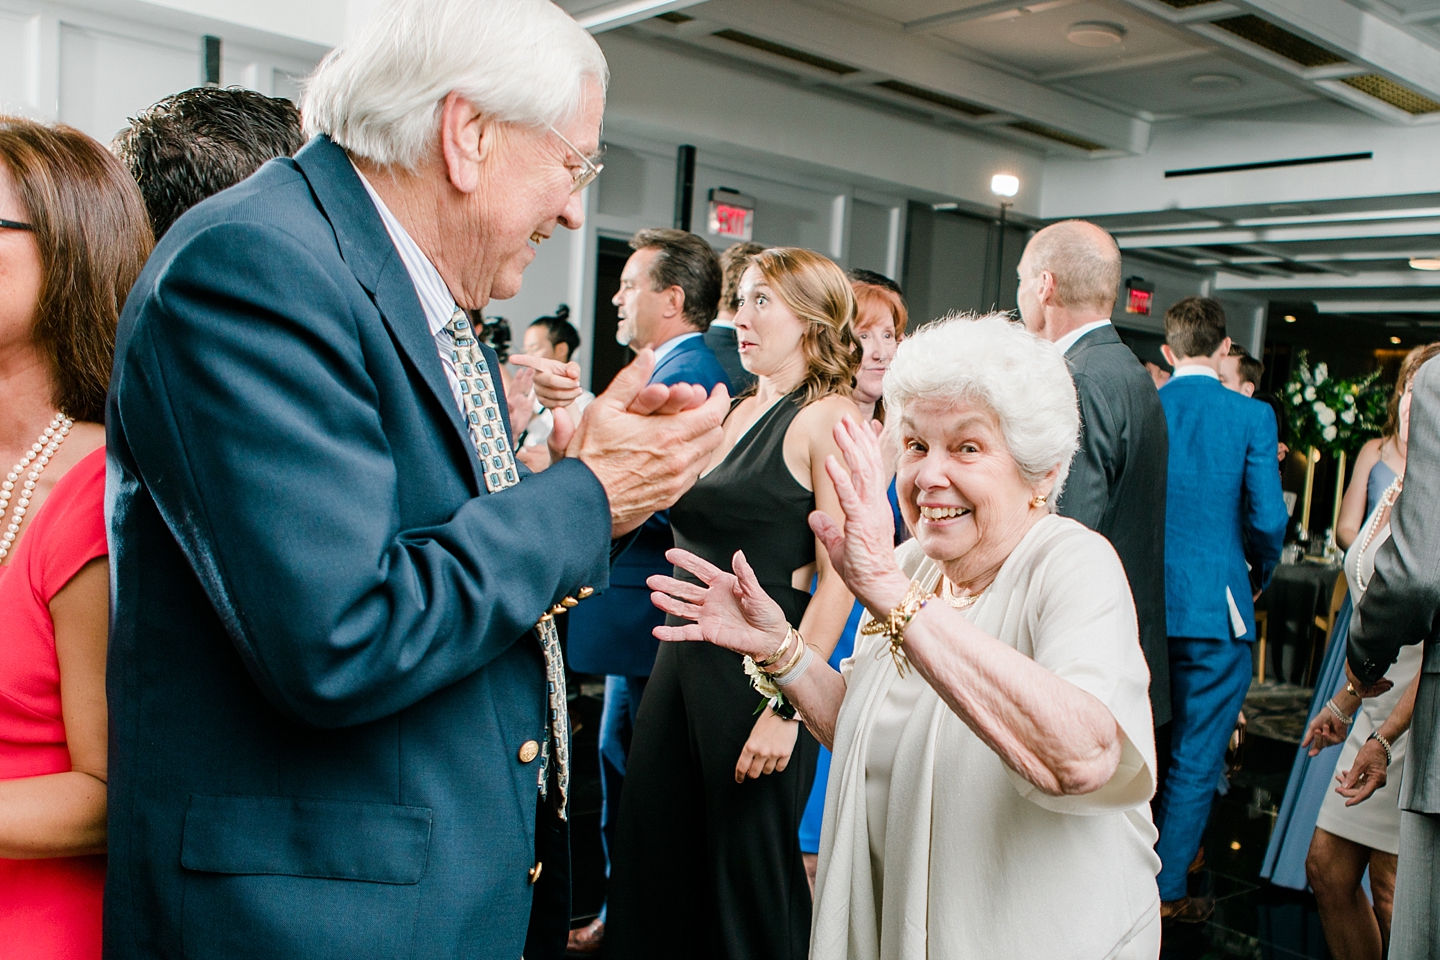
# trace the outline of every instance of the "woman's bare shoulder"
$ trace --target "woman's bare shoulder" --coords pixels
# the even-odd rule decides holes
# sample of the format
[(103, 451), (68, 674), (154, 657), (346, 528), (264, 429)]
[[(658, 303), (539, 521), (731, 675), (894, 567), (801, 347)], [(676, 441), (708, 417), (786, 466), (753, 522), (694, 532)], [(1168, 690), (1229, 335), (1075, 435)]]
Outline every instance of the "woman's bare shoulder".
[(818, 429), (828, 431), (847, 415), (854, 417), (858, 416), (858, 408), (850, 398), (836, 394), (832, 394), (816, 400), (805, 406), (797, 416), (795, 422), (807, 430)]

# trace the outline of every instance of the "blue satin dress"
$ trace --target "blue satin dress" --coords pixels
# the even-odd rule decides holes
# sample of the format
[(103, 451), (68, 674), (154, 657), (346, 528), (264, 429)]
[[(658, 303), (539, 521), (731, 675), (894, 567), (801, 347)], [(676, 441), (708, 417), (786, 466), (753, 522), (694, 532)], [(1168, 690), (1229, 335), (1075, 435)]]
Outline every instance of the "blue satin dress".
[[(1321, 804), (1332, 783), (1339, 755), (1343, 747), (1343, 742), (1326, 748), (1313, 758), (1308, 755), (1308, 748), (1298, 748), (1283, 800), (1273, 829), (1260, 875), (1277, 885), (1297, 890), (1307, 890), (1305, 863)], [(1353, 609), (1351, 595), (1347, 596), (1337, 614), (1331, 641), (1323, 658), (1307, 718), (1307, 725), (1323, 708), (1327, 700), (1344, 689), (1346, 681), (1345, 668), (1348, 629)], [(1374, 510), (1384, 492), (1396, 478), (1394, 471), (1380, 460), (1371, 470), (1367, 482), (1367, 519)]]

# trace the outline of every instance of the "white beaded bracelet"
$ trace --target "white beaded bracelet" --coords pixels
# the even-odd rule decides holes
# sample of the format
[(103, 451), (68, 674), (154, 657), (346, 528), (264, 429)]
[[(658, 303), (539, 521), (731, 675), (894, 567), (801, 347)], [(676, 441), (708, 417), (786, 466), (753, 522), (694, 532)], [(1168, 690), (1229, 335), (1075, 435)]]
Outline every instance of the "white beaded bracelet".
[(1344, 713), (1334, 702), (1333, 698), (1326, 701), (1325, 706), (1334, 716), (1340, 722), (1347, 727), (1351, 726), (1354, 721), (1354, 717), (1347, 717)]
[(814, 658), (814, 649), (807, 646), (801, 659), (796, 665), (782, 675), (773, 675), (772, 679), (776, 685), (782, 687), (790, 685), (799, 680), (806, 671)]

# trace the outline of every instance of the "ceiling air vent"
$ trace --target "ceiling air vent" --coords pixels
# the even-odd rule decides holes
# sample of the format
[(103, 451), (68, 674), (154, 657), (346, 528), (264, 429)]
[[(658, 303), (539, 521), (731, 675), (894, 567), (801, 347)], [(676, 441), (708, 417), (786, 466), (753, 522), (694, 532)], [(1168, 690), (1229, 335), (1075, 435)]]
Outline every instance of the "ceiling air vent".
[(1310, 68), (1346, 63), (1344, 58), (1257, 16), (1244, 15), (1213, 21), (1213, 25), (1253, 44), (1287, 59), (1303, 67)]
[(713, 36), (791, 60), (841, 76), (860, 72), (858, 68), (773, 42), (753, 35), (730, 29), (714, 32)]
[(657, 15), (654, 19), (678, 25), (694, 21), (696, 17), (677, 11), (671, 11)]
[(1340, 78), (1342, 82), (1372, 97), (1413, 115), (1431, 114), (1440, 110), (1440, 103), (1415, 92), (1385, 77), (1373, 74), (1362, 75)]
[(974, 117), (989, 116), (993, 111), (975, 104), (896, 80), (888, 80), (876, 83), (876, 86), (916, 99), (953, 110)]
[(1038, 124), (1027, 121), (1009, 124), (1010, 127), (1044, 138), (1057, 142), (1089, 151), (1094, 151), (1106, 149), (1104, 145), (1086, 139), (1081, 137)]

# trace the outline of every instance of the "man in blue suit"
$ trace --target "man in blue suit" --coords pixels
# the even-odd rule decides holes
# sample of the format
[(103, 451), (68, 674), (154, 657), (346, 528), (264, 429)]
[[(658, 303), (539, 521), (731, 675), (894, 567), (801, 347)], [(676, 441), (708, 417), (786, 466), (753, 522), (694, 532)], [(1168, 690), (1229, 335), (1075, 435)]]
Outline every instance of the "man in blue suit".
[(582, 222), (580, 191), (594, 176), (607, 66), (596, 43), (557, 7), (531, 0), (398, 0), (328, 56), (305, 91), (310, 145), (185, 213), (157, 246), (123, 311), (107, 418), (113, 618), (108, 676), (111, 734), (105, 948), (107, 958), (556, 958), (564, 951), (569, 923), (568, 719), (554, 616), (606, 586), (612, 545), (685, 491), (719, 442), (725, 391), (702, 404), (697, 388), (645, 386), (654, 358), (648, 351), (588, 408), (561, 461), (537, 476), (516, 465), (494, 353), (477, 343), (466, 312), (517, 292), (534, 243)]
[[(571, 616), (568, 654), (574, 670), (607, 676), (599, 740), (602, 781), (602, 842), (608, 863), (633, 724), (660, 643), (651, 632), (665, 617), (651, 602), (646, 578), (673, 571), (664, 553), (675, 544), (666, 516), (658, 513), (644, 524), (635, 540), (616, 561), (607, 590)], [(629, 242), (634, 250), (622, 273), (620, 289), (614, 297), (620, 319), (620, 335), (633, 350), (653, 349), (657, 359), (650, 383), (699, 385), (708, 392), (718, 384), (731, 386), (724, 369), (703, 337), (719, 301), (723, 279), (719, 260), (709, 244), (690, 232), (672, 229), (649, 229), (638, 232)], [(599, 953), (604, 933), (604, 910), (589, 926), (571, 932), (569, 950), (573, 956)]]
[(1213, 911), (1213, 901), (1187, 895), (1187, 872), (1203, 838), (1227, 743), (1249, 687), (1255, 630), (1253, 598), (1266, 585), (1279, 559), (1288, 520), (1275, 461), (1277, 438), (1274, 415), (1267, 405), (1224, 388), (1218, 370), (1231, 347), (1222, 306), (1211, 298), (1187, 297), (1167, 310), (1165, 355), (1176, 371), (1159, 393), (1170, 433), (1165, 553), (1166, 600), (1173, 718), (1171, 767), (1156, 809), (1157, 851), (1163, 864), (1158, 879), (1164, 919), (1200, 923)]

